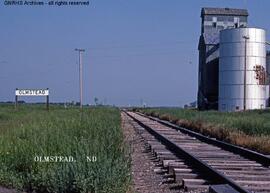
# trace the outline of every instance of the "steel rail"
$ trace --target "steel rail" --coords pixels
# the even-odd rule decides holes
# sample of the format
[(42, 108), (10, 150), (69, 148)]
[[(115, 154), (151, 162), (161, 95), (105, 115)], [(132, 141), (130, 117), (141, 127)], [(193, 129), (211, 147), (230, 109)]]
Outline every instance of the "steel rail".
[(206, 176), (209, 178), (210, 176), (211, 181), (216, 184), (228, 184), (241, 193), (250, 193), (250, 192), (227, 177), (213, 168), (203, 161), (197, 158), (193, 155), (190, 153), (186, 151), (176, 144), (150, 127), (146, 125), (125, 111), (122, 112), (124, 112), (131, 118), (141, 126), (144, 128), (157, 139), (163, 143), (164, 143), (167, 148), (173, 152), (174, 152), (177, 157), (182, 158), (184, 155), (184, 158), (197, 168), (202, 171), (208, 172)]
[(195, 137), (201, 141), (217, 146), (223, 149), (242, 156), (246, 158), (257, 162), (263, 165), (264, 166), (269, 167), (270, 165), (270, 158), (263, 154), (235, 145), (225, 142), (212, 138), (210, 138), (199, 133), (190, 130), (179, 126), (169, 122), (169, 121), (160, 120), (160, 119), (150, 116), (144, 115), (146, 114), (135, 112), (138, 114), (145, 117), (158, 122), (164, 125), (180, 131), (193, 137)]

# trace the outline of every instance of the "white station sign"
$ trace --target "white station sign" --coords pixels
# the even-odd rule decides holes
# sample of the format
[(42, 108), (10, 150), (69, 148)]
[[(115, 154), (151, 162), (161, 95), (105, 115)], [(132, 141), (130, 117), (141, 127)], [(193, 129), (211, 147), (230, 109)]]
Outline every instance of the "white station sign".
[(16, 89), (15, 94), (17, 96), (48, 96), (49, 94), (49, 89)]

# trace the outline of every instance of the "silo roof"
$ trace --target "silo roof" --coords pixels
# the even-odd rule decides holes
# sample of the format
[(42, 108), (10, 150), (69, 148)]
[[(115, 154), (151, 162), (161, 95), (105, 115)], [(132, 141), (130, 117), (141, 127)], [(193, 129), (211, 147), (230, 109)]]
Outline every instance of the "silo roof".
[(201, 13), (201, 18), (204, 15), (224, 15), (241, 16), (248, 16), (248, 11), (245, 9), (226, 8), (214, 8), (204, 7), (206, 8), (202, 8)]

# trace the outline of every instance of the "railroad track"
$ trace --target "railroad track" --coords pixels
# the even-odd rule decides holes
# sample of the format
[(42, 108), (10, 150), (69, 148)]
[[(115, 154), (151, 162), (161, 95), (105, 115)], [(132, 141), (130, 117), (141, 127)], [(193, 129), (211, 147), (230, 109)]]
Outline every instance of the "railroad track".
[(192, 190), (206, 190), (210, 186), (210, 191), (215, 192), (222, 192), (225, 188), (227, 192), (239, 192), (243, 193), (260, 192), (270, 192), (270, 158), (264, 155), (236, 146), (215, 140), (172, 124), (166, 121), (163, 121), (153, 117), (149, 117), (140, 113), (130, 112), (125, 112), (134, 128), (135, 128), (146, 142), (146, 146), (152, 153), (158, 161), (158, 163), (161, 167), (160, 171), (164, 173), (168, 180), (178, 184), (187, 191)]

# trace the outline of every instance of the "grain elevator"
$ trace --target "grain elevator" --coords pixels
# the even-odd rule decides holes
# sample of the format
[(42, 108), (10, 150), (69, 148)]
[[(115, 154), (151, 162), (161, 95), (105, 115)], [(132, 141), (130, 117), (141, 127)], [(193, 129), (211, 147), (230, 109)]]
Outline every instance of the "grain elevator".
[(201, 13), (201, 33), (198, 46), (199, 52), (199, 60), (198, 89), (197, 98), (198, 108), (203, 110), (206, 109), (218, 109), (218, 85), (219, 51), (219, 34), (221, 30), (229, 28), (246, 27), (248, 14), (247, 10), (243, 9), (217, 8), (202, 8)]
[(266, 32), (262, 29), (247, 27), (248, 11), (244, 9), (218, 8), (202, 8), (201, 13), (201, 33), (198, 46), (199, 54), (198, 92), (197, 97), (198, 108), (201, 110), (213, 109), (217, 109), (221, 111), (234, 111), (252, 109), (261, 109), (268, 106), (269, 90), (267, 75), (268, 67), (267, 62), (270, 63), (266, 56)]

